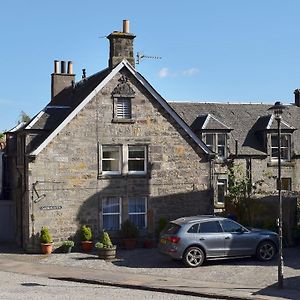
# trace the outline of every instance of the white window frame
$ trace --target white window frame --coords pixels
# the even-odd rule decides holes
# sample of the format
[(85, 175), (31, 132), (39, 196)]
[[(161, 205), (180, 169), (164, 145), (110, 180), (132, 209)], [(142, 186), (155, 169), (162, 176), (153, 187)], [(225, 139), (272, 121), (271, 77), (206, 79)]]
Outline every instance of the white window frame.
[[(225, 197), (227, 193), (227, 189), (228, 181), (226, 178), (217, 178), (216, 196), (216, 204), (221, 205), (225, 205)], [(224, 201), (222, 202), (219, 201), (219, 186), (224, 186)]]
[[(226, 158), (227, 156), (227, 134), (225, 133), (217, 132), (219, 133), (210, 132), (209, 133), (205, 133), (203, 134), (205, 143), (208, 147), (209, 148), (218, 155), (219, 158)], [(213, 144), (212, 145), (207, 143), (207, 136), (210, 135), (211, 135), (213, 140)], [(224, 144), (219, 144), (219, 136), (222, 136), (220, 135), (224, 135)], [(222, 155), (222, 156), (218, 154), (219, 147), (225, 148), (224, 149), (224, 155)]]
[[(288, 145), (289, 146), (283, 146), (282, 140), (281, 143), (281, 161), (283, 162), (287, 162), (291, 161), (291, 134), (287, 134), (281, 133), (281, 139), (287, 137)], [(278, 138), (278, 137), (277, 133), (270, 135), (270, 152), (271, 160), (274, 161), (278, 161), (278, 156), (273, 156), (273, 150), (274, 148), (278, 154)], [(276, 145), (273, 146), (272, 143), (272, 137), (276, 137)], [(287, 158), (283, 157), (282, 152), (283, 154), (283, 150), (287, 150)]]
[(130, 199), (139, 198), (144, 200), (145, 206), (145, 211), (143, 212), (136, 212), (130, 213), (128, 209), (128, 216), (130, 219), (130, 215), (144, 215), (145, 221), (145, 227), (143, 228), (138, 228), (141, 229), (147, 229), (148, 224), (147, 223), (147, 214), (148, 210), (147, 203), (147, 197), (140, 197), (138, 196), (134, 197), (128, 197), (128, 208), (129, 206)]
[[(121, 197), (107, 197), (102, 199), (102, 208), (101, 213), (102, 219), (101, 217), (102, 223), (102, 228), (105, 229), (104, 226), (104, 216), (112, 216), (119, 215), (119, 219), (118, 228), (116, 229), (106, 229), (109, 230), (120, 230), (121, 228), (122, 209), (122, 206)], [(110, 199), (118, 199), (119, 201), (119, 212), (117, 213), (104, 213), (104, 202)]]
[[(124, 154), (124, 158), (125, 156), (127, 160), (125, 163), (127, 167), (127, 173), (130, 174), (142, 175), (147, 173), (147, 156), (148, 158), (147, 151), (147, 147), (144, 145), (127, 145), (127, 150), (126, 157)], [(130, 147), (134, 147), (138, 148), (139, 147), (144, 149), (144, 158), (129, 158)], [(143, 160), (144, 162), (144, 169), (143, 171), (131, 170), (130, 172), (129, 167), (129, 161), (132, 160), (138, 161)]]
[[(120, 175), (122, 171), (122, 147), (119, 145), (102, 145), (101, 148), (101, 170), (102, 174), (113, 175)], [(118, 170), (116, 171), (104, 171), (103, 168), (103, 161), (114, 160), (112, 159), (107, 159), (103, 157), (103, 153), (106, 148), (114, 148), (118, 149), (119, 157)]]

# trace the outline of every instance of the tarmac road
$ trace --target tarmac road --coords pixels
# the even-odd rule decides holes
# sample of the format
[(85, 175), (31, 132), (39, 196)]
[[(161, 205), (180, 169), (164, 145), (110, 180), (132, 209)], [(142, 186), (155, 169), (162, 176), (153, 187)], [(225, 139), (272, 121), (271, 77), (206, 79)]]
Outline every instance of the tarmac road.
[(74, 282), (68, 282), (55, 280), (37, 276), (32, 276), (0, 271), (0, 299), (3, 300), (40, 300), (54, 300), (97, 299), (108, 299), (123, 300), (136, 298), (141, 299), (188, 300), (197, 299), (208, 300), (208, 298), (201, 298), (190, 296), (178, 295), (149, 291), (138, 290), (116, 287), (112, 287)]

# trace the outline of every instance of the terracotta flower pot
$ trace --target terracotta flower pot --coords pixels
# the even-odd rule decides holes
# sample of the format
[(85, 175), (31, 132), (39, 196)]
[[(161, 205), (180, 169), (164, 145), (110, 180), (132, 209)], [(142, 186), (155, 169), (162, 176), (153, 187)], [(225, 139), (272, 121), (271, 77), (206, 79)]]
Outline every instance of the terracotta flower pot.
[(81, 244), (82, 244), (82, 248), (84, 252), (91, 252), (93, 247), (93, 242), (91, 241), (82, 241)]
[(154, 248), (155, 246), (155, 244), (153, 240), (144, 240), (144, 244), (143, 242), (144, 246), (144, 248)]
[(41, 243), (42, 253), (45, 254), (51, 254), (53, 249), (53, 247), (52, 243)]
[(133, 238), (129, 239), (125, 239), (123, 240), (125, 249), (130, 250), (134, 249), (136, 248), (137, 240)]

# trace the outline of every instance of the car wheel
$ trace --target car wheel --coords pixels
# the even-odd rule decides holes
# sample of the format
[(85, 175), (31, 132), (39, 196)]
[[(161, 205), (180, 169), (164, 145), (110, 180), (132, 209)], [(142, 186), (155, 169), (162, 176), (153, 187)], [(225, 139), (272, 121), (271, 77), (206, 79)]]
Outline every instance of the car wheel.
[(273, 242), (269, 241), (266, 241), (262, 242), (258, 245), (256, 253), (257, 258), (261, 261), (268, 261), (273, 259), (276, 253), (276, 248)]
[(184, 254), (183, 259), (184, 264), (188, 267), (197, 267), (203, 264), (205, 257), (204, 253), (201, 248), (195, 247), (191, 247), (187, 249)]

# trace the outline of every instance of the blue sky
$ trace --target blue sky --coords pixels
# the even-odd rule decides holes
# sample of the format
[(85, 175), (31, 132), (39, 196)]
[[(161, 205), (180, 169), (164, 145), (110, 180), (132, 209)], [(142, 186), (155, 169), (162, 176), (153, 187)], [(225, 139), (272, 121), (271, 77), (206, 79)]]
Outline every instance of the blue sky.
[(130, 31), (136, 35), (135, 50), (151, 56), (161, 56), (162, 60), (145, 59), (136, 67), (165, 99), (175, 101), (236, 102), (260, 102), (273, 104), (277, 99), (287, 104), (294, 101), (293, 91), (300, 86), (300, 29), (299, 22), (300, 0), (251, 0), (246, 1), (236, 0), (142, 1), (130, 0), (126, 1), (64, 0), (39, 1), (35, 0), (12, 0), (1, 3), (0, 18), (0, 67), (0, 130), (8, 130), (16, 124), (22, 110), (32, 117), (37, 113), (50, 101), (50, 81), (54, 60), (72, 60), (74, 64), (74, 71), (77, 75), (76, 80), (80, 80), (82, 68), (86, 68), (88, 76), (108, 66), (108, 40), (104, 37), (113, 31), (122, 29), (122, 19), (130, 19)]

